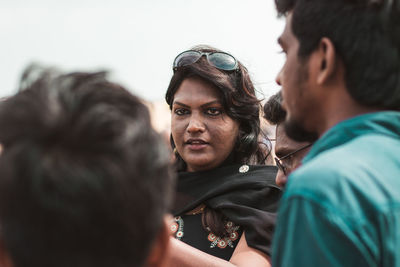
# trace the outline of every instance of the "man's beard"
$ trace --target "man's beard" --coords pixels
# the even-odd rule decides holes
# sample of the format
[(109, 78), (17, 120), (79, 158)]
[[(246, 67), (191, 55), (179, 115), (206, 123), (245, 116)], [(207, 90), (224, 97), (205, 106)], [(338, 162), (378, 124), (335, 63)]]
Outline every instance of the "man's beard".
[(284, 125), (287, 136), (294, 140), (298, 142), (308, 142), (312, 143), (316, 141), (318, 138), (318, 134), (315, 132), (311, 132), (306, 130), (299, 122), (292, 119), (288, 120), (285, 120)]

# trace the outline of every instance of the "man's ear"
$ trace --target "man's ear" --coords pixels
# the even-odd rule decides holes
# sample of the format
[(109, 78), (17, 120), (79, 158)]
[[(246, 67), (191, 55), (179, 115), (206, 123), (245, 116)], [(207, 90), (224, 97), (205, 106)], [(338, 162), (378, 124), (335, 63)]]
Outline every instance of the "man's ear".
[(2, 240), (0, 240), (0, 266), (3, 267), (13, 267), (13, 265), (10, 257), (8, 252), (5, 247)]
[(318, 59), (319, 69), (317, 79), (317, 83), (320, 85), (327, 83), (337, 72), (338, 64), (337, 60), (337, 56), (334, 44), (332, 42), (329, 38), (324, 37), (320, 41), (318, 48)]
[(157, 267), (168, 266), (169, 254), (169, 246), (171, 234), (170, 227), (172, 220), (172, 215), (165, 215), (163, 222), (162, 228), (161, 228), (159, 233), (154, 242), (147, 260), (147, 267)]

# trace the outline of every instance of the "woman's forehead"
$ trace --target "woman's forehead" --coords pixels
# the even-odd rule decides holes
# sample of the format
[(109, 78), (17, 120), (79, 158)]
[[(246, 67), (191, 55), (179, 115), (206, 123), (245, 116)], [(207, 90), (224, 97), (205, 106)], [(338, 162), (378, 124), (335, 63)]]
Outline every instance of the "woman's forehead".
[(217, 88), (211, 84), (207, 82), (197, 78), (188, 78), (183, 81), (176, 92), (174, 96), (174, 102), (182, 102), (180, 103), (189, 102), (207, 102), (214, 101), (221, 102), (220, 94)]

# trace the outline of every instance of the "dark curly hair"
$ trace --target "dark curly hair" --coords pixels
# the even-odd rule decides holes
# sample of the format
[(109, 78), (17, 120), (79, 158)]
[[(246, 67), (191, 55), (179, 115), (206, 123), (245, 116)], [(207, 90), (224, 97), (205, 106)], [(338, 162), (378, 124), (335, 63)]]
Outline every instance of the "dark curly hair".
[[(263, 143), (259, 142), (259, 136), (262, 134), (260, 126), (260, 112), (261, 104), (256, 95), (254, 86), (251, 80), (247, 69), (239, 62), (237, 71), (226, 71), (220, 70), (210, 65), (204, 57), (190, 65), (178, 68), (174, 73), (167, 90), (165, 98), (171, 110), (175, 93), (185, 79), (192, 78), (198, 78), (207, 82), (215, 86), (220, 96), (222, 104), (228, 116), (239, 123), (239, 133), (234, 150), (231, 154), (234, 163), (245, 163), (264, 164), (270, 152)], [(201, 45), (190, 49), (202, 52), (223, 52), (210, 46)], [(177, 159), (178, 170), (182, 172), (187, 166), (178, 154)], [(174, 142), (171, 135), (171, 142), (172, 148), (176, 148)]]

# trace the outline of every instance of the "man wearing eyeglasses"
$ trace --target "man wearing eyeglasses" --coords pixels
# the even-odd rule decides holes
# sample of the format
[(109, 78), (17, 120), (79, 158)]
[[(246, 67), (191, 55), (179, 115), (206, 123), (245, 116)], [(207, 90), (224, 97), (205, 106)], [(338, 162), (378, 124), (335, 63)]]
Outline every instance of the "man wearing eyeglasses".
[(282, 90), (282, 105), (286, 112), (284, 126), (288, 136), (298, 141), (306, 141), (305, 137), (318, 137), (302, 162), (302, 166), (291, 174), (281, 200), (273, 242), (272, 262), (274, 267), (305, 266), (309, 267), (332, 266), (400, 266), (400, 33), (400, 0), (274, 0), (279, 14), (286, 17), (286, 26), (277, 41), (286, 55), (286, 61), (276, 79)]
[(282, 99), (281, 92), (278, 92), (269, 98), (269, 99), (264, 106), (264, 118), (272, 125), (276, 125), (275, 136), (275, 162), (278, 168), (278, 170), (275, 181), (278, 186), (283, 187), (286, 185), (288, 175), (293, 171), (300, 166), (303, 158), (308, 152), (312, 144), (311, 142), (298, 142), (288, 137), (285, 131), (283, 123), (285, 119), (286, 113), (282, 108), (281, 103)]

